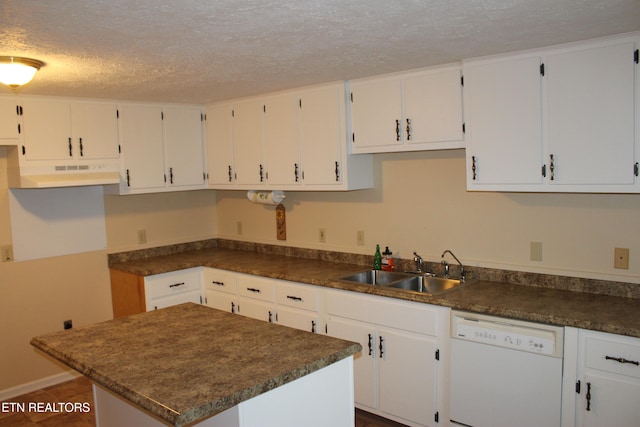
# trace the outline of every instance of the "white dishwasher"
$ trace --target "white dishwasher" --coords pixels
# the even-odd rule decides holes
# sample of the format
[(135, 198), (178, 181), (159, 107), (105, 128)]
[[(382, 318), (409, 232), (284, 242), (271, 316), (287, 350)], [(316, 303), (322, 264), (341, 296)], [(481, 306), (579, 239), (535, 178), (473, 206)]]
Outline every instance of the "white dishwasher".
[(563, 353), (563, 328), (559, 327), (452, 310), (451, 335), (451, 362), (450, 417), (452, 425), (480, 427), (548, 427), (561, 426), (561, 404)]

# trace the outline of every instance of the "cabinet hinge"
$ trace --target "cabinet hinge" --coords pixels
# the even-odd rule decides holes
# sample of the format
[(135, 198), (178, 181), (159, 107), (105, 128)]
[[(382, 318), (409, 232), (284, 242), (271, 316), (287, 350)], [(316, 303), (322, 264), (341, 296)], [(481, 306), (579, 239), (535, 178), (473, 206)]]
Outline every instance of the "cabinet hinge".
[(434, 421), (437, 423), (439, 423), (439, 412), (436, 412), (434, 415)]
[(164, 113), (165, 112), (161, 111), (161, 120), (164, 120)]
[(350, 100), (352, 104), (354, 101), (353, 92), (350, 92)]
[(23, 144), (21, 147), (22, 147), (22, 154), (25, 155), (26, 153), (26, 148)]
[(266, 105), (263, 105), (263, 113), (266, 113)]
[(576, 383), (576, 385), (575, 390), (577, 394), (580, 394), (581, 390), (581, 382), (578, 380)]
[(235, 117), (235, 112), (232, 108), (231, 112), (231, 116), (234, 117)]
[(122, 145), (118, 144), (118, 153), (121, 154), (121, 146)]
[(462, 126), (462, 130), (463, 134), (466, 133), (466, 123), (463, 123)]
[(21, 134), (21, 126), (19, 123), (17, 126), (18, 130), (18, 134)]
[(299, 108), (302, 108), (302, 99), (299, 99)]
[(119, 110), (116, 110), (116, 118), (119, 119)]
[(540, 74), (541, 76), (545, 76), (545, 65), (546, 64), (542, 63), (540, 65)]
[(634, 176), (636, 176), (636, 178), (639, 174), (639, 164), (637, 161), (634, 165)]
[(167, 177), (165, 173), (164, 175), (164, 183), (168, 182), (167, 181)]
[(465, 87), (464, 86), (464, 77), (462, 74), (460, 81), (461, 79), (461, 86)]
[(639, 51), (637, 48), (634, 52), (634, 61), (637, 65), (639, 62), (640, 57), (639, 59), (640, 54), (639, 56)]
[(206, 120), (206, 115), (203, 113), (201, 113), (201, 122), (207, 121)]
[(546, 165), (542, 165), (541, 170), (542, 177), (546, 177)]
[(440, 360), (440, 352), (438, 348), (435, 352), (435, 360), (439, 360), (438, 361)]
[(325, 334), (328, 334), (328, 326), (329, 325), (325, 324)]
[(352, 132), (352, 142), (355, 143), (355, 132)]

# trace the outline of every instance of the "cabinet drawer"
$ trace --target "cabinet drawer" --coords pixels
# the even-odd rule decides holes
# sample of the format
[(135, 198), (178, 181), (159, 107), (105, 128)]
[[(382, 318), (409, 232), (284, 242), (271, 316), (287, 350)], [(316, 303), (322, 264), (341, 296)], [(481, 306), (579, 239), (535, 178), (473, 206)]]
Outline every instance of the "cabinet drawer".
[(640, 378), (640, 344), (640, 340), (629, 337), (612, 336), (604, 334), (598, 336), (586, 336), (586, 366), (590, 368), (632, 377)]
[(204, 286), (206, 290), (220, 291), (235, 294), (237, 291), (237, 283), (236, 279), (237, 273), (210, 268), (204, 268), (203, 274)]
[(145, 292), (147, 300), (155, 299), (188, 292), (193, 292), (202, 293), (201, 276), (201, 268), (190, 269), (161, 274), (145, 277)]
[(238, 293), (240, 296), (272, 302), (274, 301), (274, 284), (273, 280), (250, 275), (241, 274), (237, 276), (237, 281)]
[(283, 305), (313, 311), (317, 311), (318, 307), (319, 293), (318, 289), (307, 286), (282, 282), (278, 282), (276, 290), (276, 301), (279, 305)]
[(379, 297), (350, 293), (328, 292), (326, 304), (328, 314), (404, 330), (437, 337), (438, 331), (438, 308), (420, 303), (394, 301), (384, 297)]

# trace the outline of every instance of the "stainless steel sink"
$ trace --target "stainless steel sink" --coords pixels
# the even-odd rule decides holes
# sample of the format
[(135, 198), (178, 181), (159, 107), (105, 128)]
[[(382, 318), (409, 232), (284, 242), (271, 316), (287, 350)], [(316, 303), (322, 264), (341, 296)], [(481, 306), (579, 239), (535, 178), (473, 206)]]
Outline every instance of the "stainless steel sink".
[(421, 275), (420, 276), (416, 276), (388, 284), (387, 287), (416, 292), (428, 294), (439, 294), (453, 290), (465, 283), (459, 280)]
[(340, 280), (355, 282), (363, 284), (380, 285), (387, 285), (400, 280), (411, 278), (411, 276), (407, 274), (397, 272), (378, 270), (368, 270), (340, 278)]
[(375, 270), (368, 270), (340, 278), (340, 280), (364, 284), (376, 285), (400, 290), (434, 295), (450, 291), (455, 289), (460, 286), (465, 284), (464, 281), (446, 278), (435, 277), (427, 273), (418, 274), (405, 272), (406, 273)]

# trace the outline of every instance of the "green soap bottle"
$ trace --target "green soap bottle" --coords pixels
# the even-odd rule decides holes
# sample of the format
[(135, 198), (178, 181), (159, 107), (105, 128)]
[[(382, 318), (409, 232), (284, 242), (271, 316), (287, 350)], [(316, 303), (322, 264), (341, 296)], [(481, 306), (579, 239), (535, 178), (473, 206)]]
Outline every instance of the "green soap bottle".
[(376, 251), (374, 256), (373, 269), (376, 270), (381, 270), (382, 268), (382, 258), (379, 245), (380, 244), (376, 245)]

